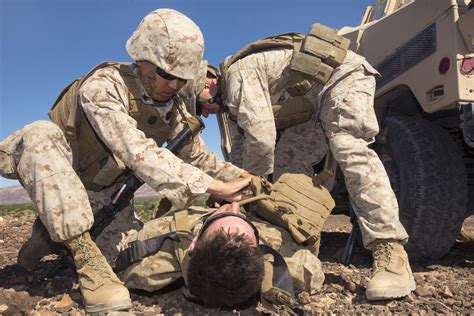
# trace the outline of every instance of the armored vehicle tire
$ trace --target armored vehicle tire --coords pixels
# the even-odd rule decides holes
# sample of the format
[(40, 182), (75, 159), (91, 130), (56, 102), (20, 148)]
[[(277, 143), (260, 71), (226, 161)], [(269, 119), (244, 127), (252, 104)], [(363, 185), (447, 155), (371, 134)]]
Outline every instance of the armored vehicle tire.
[(385, 141), (380, 146), (379, 154), (389, 176), (391, 184), (397, 196), (400, 210), (400, 219), (410, 237), (406, 249), (412, 261), (420, 261), (424, 262), (440, 258), (446, 254), (454, 243), (460, 231), (464, 219), (467, 202), (467, 186), (466, 173), (461, 152), (446, 131), (430, 122), (419, 118), (404, 116), (394, 116), (386, 119), (384, 126)]

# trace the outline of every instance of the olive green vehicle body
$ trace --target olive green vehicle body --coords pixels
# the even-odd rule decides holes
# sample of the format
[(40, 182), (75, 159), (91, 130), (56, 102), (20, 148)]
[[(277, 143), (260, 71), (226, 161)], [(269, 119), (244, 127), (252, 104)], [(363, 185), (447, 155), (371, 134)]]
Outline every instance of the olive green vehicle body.
[(379, 72), (374, 104), (381, 129), (374, 147), (384, 164), (399, 202), (401, 220), (410, 235), (410, 241), (407, 247), (412, 259), (424, 261), (436, 259), (448, 252), (458, 236), (463, 220), (474, 212), (474, 119), (472, 114), (474, 105), (474, 5), (471, 0), (379, 0), (366, 9), (358, 27), (344, 27), (338, 32), (351, 40), (350, 49), (365, 57)]

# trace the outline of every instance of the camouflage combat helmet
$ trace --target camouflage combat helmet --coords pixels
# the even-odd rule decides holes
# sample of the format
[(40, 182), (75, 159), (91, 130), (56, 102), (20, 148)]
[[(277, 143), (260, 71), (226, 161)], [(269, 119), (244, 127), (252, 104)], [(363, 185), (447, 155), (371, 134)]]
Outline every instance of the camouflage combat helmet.
[(183, 14), (171, 9), (158, 9), (148, 14), (141, 22), (138, 27), (127, 42), (126, 49), (131, 58), (137, 61), (145, 60), (150, 62), (157, 66), (167, 73), (182, 79), (194, 79), (197, 75), (201, 60), (203, 56), (204, 44), (203, 36), (199, 28), (196, 24)]

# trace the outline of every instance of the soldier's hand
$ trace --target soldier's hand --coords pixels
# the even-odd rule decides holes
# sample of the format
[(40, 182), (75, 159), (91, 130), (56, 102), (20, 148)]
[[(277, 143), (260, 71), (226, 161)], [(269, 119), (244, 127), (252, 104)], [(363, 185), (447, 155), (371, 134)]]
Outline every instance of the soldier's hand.
[(238, 178), (228, 182), (223, 182), (219, 180), (214, 179), (210, 184), (208, 188), (207, 193), (211, 194), (215, 198), (222, 199), (231, 202), (235, 201), (237, 202), (249, 196), (248, 189), (251, 178)]

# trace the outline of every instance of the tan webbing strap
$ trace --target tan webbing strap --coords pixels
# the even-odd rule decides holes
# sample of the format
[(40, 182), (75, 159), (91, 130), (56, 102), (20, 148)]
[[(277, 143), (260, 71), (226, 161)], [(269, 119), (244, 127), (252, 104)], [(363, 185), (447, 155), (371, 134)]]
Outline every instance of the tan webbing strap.
[(190, 237), (192, 233), (189, 226), (188, 219), (188, 214), (187, 210), (183, 210), (175, 213), (174, 216), (174, 226), (175, 231), (179, 234), (180, 238), (177, 243), (179, 247), (176, 247), (176, 254), (179, 262), (183, 262), (187, 253), (187, 249), (192, 239)]
[(193, 137), (195, 137), (204, 127), (201, 121), (196, 117), (192, 115), (191, 115), (183, 109), (179, 103), (178, 101), (176, 104), (178, 110), (181, 115), (186, 121), (192, 132)]
[(261, 194), (239, 201), (238, 203), (242, 206), (252, 202), (264, 200), (270, 200), (274, 202), (278, 202), (286, 204), (294, 208), (298, 207), (295, 204), (287, 200), (278, 200), (273, 197), (269, 195)]
[(189, 220), (188, 211), (186, 210), (182, 211), (176, 212), (174, 214), (174, 221), (171, 222), (171, 226), (172, 231), (176, 231), (178, 235), (177, 241), (174, 241), (175, 247), (175, 254), (177, 258), (183, 272), (183, 278), (187, 284), (187, 273), (186, 273), (189, 262), (188, 248), (191, 243), (193, 238)]
[(192, 241), (192, 233), (189, 221), (188, 212), (189, 211), (185, 210), (174, 213), (174, 221), (172, 221), (171, 226), (172, 231), (176, 231), (179, 237), (177, 241), (174, 241), (175, 247), (175, 253), (182, 270), (182, 275), (184, 280), (184, 284), (181, 288), (181, 291), (184, 296), (192, 301), (200, 301), (200, 299), (191, 294), (189, 290), (186, 285), (187, 283), (187, 273), (189, 262), (189, 257), (187, 249)]
[(241, 49), (235, 54), (229, 58), (225, 60), (225, 62), (221, 64), (221, 71), (223, 77), (230, 66), (237, 61), (245, 57), (254, 53), (262, 51), (267, 49), (282, 48), (282, 47), (293, 48), (295, 43), (303, 41), (304, 35), (294, 32), (287, 33), (271, 36), (252, 42)]

